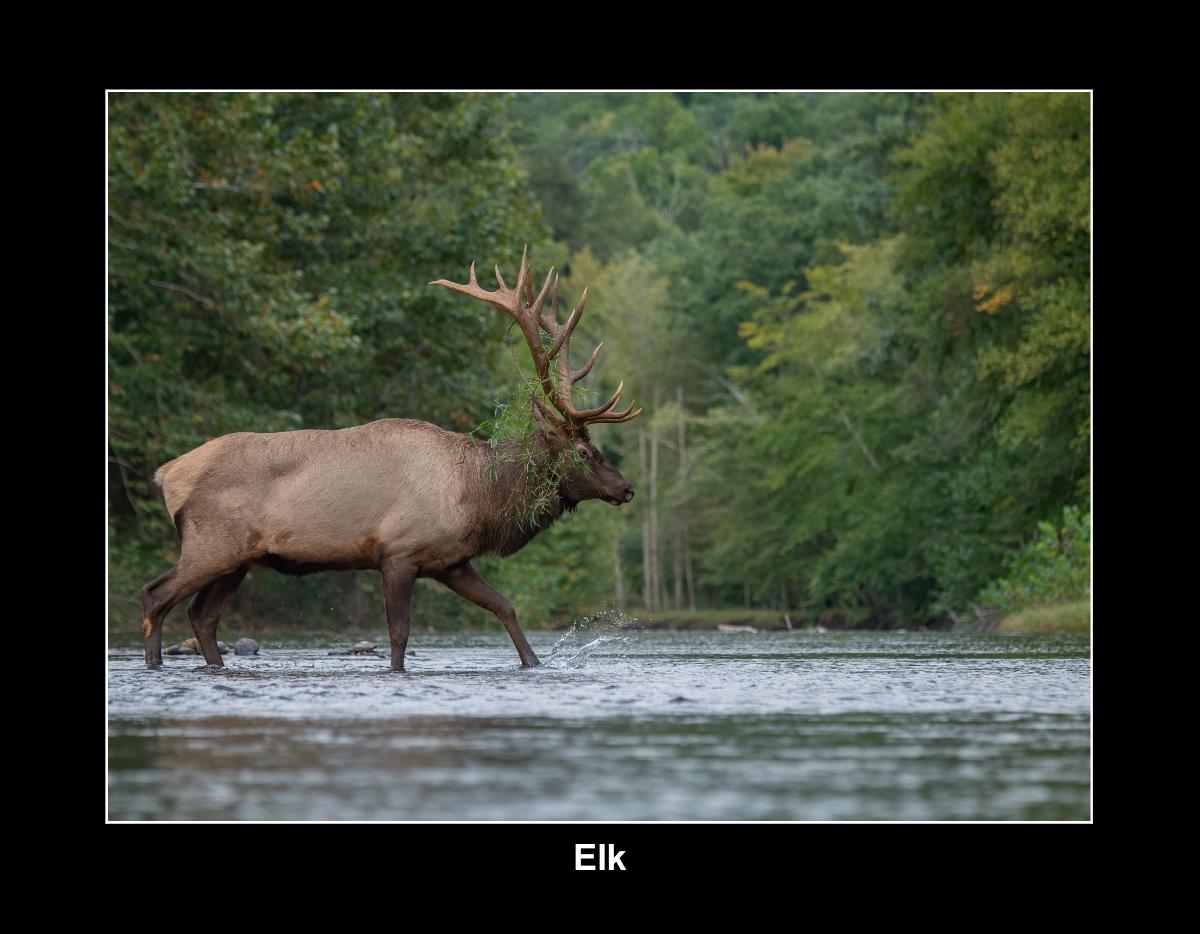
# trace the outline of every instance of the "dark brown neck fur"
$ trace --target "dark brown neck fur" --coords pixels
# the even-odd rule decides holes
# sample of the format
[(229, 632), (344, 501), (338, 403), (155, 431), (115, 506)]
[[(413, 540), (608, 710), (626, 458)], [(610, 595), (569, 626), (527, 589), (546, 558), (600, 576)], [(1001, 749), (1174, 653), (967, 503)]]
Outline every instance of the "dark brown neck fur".
[(473, 550), (476, 555), (512, 555), (560, 518), (564, 512), (574, 510), (578, 502), (568, 499), (559, 492), (536, 517), (532, 514), (533, 482), (515, 445), (496, 452), (485, 442), (476, 441), (470, 455), (475, 462), (470, 489), (471, 508), (477, 517), (473, 537)]

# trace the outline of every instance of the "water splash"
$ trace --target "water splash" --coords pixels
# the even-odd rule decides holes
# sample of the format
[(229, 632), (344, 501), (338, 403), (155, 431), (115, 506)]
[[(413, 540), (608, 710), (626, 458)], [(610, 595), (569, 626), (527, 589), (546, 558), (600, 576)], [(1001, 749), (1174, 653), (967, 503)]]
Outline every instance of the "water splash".
[(589, 657), (605, 646), (622, 645), (630, 642), (630, 637), (621, 632), (640, 627), (640, 623), (617, 608), (609, 608), (589, 615), (575, 618), (569, 628), (555, 643), (548, 654), (542, 660), (545, 666), (560, 668), (578, 668), (583, 666)]

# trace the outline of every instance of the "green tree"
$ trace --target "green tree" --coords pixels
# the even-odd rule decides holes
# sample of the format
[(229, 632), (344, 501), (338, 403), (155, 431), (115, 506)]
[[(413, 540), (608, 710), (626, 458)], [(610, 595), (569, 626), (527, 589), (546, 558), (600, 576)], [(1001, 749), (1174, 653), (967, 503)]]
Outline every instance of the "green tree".
[[(175, 557), (176, 541), (151, 477), (158, 465), (222, 433), (352, 425), (383, 416), (416, 416), (457, 429), (474, 427), (508, 376), (490, 352), (481, 359), (477, 349), (497, 341), (504, 324), (486, 307), (448, 300), (425, 283), (466, 267), (472, 256), (509, 258), (521, 243), (544, 237), (539, 211), (516, 162), (505, 98), (495, 95), (113, 94), (109, 114), (109, 331), (112, 591), (128, 595)], [(331, 586), (326, 579), (305, 579), (292, 593)], [(241, 599), (254, 600), (256, 581)]]

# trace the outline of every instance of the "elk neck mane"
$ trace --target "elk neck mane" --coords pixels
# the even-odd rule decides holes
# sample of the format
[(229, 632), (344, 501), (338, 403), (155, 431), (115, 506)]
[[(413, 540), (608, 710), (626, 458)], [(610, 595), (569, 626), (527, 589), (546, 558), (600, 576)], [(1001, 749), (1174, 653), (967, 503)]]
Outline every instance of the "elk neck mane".
[[(508, 556), (519, 550), (541, 532), (578, 505), (577, 501), (569, 499), (556, 489), (547, 497), (542, 490), (543, 506), (537, 507), (539, 480), (529, 470), (529, 450), (516, 442), (500, 444), (493, 448), (488, 442), (463, 436), (469, 446), (465, 452), (471, 467), (463, 493), (464, 503), (473, 519), (474, 552), (478, 555)], [(543, 447), (536, 456), (543, 466), (548, 465), (554, 454)]]

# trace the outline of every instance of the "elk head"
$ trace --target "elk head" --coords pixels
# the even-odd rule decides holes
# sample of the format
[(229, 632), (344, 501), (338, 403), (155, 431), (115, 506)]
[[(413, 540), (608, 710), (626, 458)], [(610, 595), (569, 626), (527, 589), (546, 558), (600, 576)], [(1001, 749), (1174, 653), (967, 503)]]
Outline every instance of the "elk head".
[[(626, 422), (640, 415), (643, 409), (633, 410), (633, 403), (621, 411), (613, 411), (623, 392), (623, 381), (604, 405), (589, 409), (577, 410), (571, 397), (575, 382), (589, 374), (604, 343), (598, 345), (584, 366), (577, 371), (570, 368), (570, 338), (583, 313), (587, 298), (586, 288), (565, 323), (559, 323), (558, 279), (552, 266), (539, 293), (534, 297), (525, 247), (515, 287), (509, 290), (497, 265), (494, 270), (500, 288), (490, 292), (478, 286), (474, 261), (471, 265), (468, 284), (461, 284), (442, 279), (430, 283), (473, 297), (512, 317), (522, 332), (531, 354), (542, 399), (535, 388), (532, 398), (532, 414), (550, 454), (565, 458), (568, 465), (561, 491), (565, 499), (575, 502), (598, 497), (615, 506), (630, 501), (635, 493), (624, 477), (609, 463), (591, 441), (587, 429), (592, 424)], [(542, 312), (548, 294), (552, 298), (549, 315)], [(551, 370), (552, 363), (557, 367), (557, 383)], [(542, 339), (543, 331), (549, 337), (548, 347)]]

